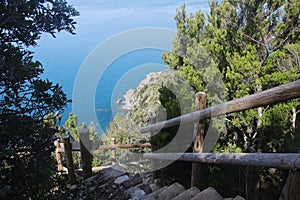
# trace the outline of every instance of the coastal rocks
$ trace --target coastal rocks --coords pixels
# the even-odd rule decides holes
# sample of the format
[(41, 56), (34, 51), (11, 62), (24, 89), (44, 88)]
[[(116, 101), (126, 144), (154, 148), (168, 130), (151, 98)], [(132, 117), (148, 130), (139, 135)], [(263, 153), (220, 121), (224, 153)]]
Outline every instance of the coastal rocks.
[(150, 100), (146, 98), (150, 97), (149, 92), (153, 93), (157, 92), (156, 93), (159, 91), (151, 90), (148, 92), (146, 91), (149, 86), (149, 85), (158, 84), (160, 84), (158, 83), (167, 80), (165, 79), (159, 80), (162, 76), (166, 76), (166, 72), (156, 72), (154, 73), (149, 73), (144, 80), (141, 81), (136, 90), (132, 89), (129, 89), (123, 97), (124, 97), (124, 100), (122, 102), (123, 105), (119, 108), (125, 110), (131, 110), (141, 101), (139, 100), (145, 99), (145, 103), (149, 103)]
[(135, 91), (136, 90), (130, 89), (129, 89), (123, 97), (124, 97), (124, 101), (122, 102), (123, 104), (120, 108), (124, 110), (131, 110), (133, 108), (134, 104), (134, 103), (136, 100), (136, 96), (134, 95)]
[(122, 101), (122, 99), (120, 98), (114, 101), (116, 102), (113, 103), (117, 104), (120, 104)]

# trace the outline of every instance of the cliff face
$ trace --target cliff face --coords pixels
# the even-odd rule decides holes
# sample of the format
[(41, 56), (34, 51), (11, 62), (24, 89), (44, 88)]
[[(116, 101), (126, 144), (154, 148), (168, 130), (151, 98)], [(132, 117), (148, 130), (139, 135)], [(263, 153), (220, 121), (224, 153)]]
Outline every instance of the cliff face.
[(159, 100), (159, 88), (164, 85), (168, 84), (167, 82), (171, 81), (174, 77), (174, 73), (170, 71), (165, 72), (160, 72), (152, 73), (148, 74), (146, 78), (140, 83), (136, 90), (131, 89), (127, 91), (123, 98), (125, 99), (123, 103), (122, 108), (128, 110), (127, 116), (134, 122), (142, 126), (147, 125), (149, 118), (149, 113), (156, 113), (163, 109)]
[(167, 119), (166, 109), (162, 105), (160, 101), (160, 94), (159, 90), (163, 87), (170, 89), (180, 101), (180, 112), (184, 114), (192, 111), (194, 99), (194, 91), (190, 90), (190, 89), (183, 79), (179, 78), (177, 74), (173, 71), (169, 70), (164, 72), (150, 73), (139, 85), (135, 90), (130, 89), (124, 96), (123, 104), (121, 108), (127, 110), (126, 114), (121, 112), (116, 114), (116, 115), (111, 121), (109, 127), (106, 131), (107, 138), (113, 137), (117, 139), (118, 143), (131, 143), (148, 142), (151, 134), (141, 134), (139, 131), (140, 127), (146, 126), (149, 122), (150, 114), (155, 114), (157, 118), (157, 121), (163, 121)]
[(157, 89), (156, 87), (152, 87), (160, 83), (161, 85), (162, 81), (160, 79), (161, 76), (166, 77), (170, 73), (166, 72), (158, 72), (154, 73), (149, 73), (145, 79), (141, 81), (136, 90), (132, 89), (128, 90), (124, 96), (123, 95), (124, 99), (123, 104), (121, 107), (121, 109), (127, 110), (129, 111), (133, 109), (136, 105), (138, 105), (140, 100), (147, 96), (155, 95), (156, 93), (155, 89)]
[(124, 96), (123, 104), (120, 109), (128, 110), (127, 117), (140, 126), (144, 126), (148, 124), (149, 118), (149, 114), (152, 113), (156, 115), (159, 121), (165, 120), (166, 118), (165, 110), (162, 106), (159, 99), (160, 95), (159, 90), (163, 86), (165, 86), (175, 93), (175, 96), (181, 100), (182, 100), (181, 105), (182, 114), (193, 111), (191, 109), (193, 106), (194, 92), (192, 88), (174, 71), (168, 70), (169, 71), (152, 73), (148, 74), (146, 78), (142, 80), (136, 90), (132, 89), (128, 90)]
[(123, 104), (120, 108), (120, 109), (125, 110), (131, 110), (134, 104), (135, 97), (134, 92), (135, 94), (135, 90), (134, 89), (130, 89), (125, 93), (127, 94), (123, 95), (124, 99), (124, 101), (122, 101), (122, 105)]

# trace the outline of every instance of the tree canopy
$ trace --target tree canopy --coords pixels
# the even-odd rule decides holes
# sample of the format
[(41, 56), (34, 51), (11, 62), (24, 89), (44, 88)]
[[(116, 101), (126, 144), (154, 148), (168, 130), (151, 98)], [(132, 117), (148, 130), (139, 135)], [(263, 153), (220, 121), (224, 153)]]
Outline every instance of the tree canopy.
[(18, 1), (8, 0), (0, 1), (0, 81), (0, 144), (1, 148), (0, 153), (0, 172), (1, 176), (0, 189), (8, 185), (11, 189), (9, 198), (42, 198), (49, 194), (50, 189), (53, 184), (53, 164), (51, 154), (53, 150), (53, 143), (54, 135), (53, 124), (49, 123), (44, 119), (47, 114), (54, 111), (61, 111), (68, 101), (66, 95), (62, 90), (61, 86), (53, 83), (40, 77), (43, 72), (43, 68), (41, 63), (33, 60), (33, 53), (26, 48), (36, 45), (42, 33), (49, 33), (55, 37), (56, 33), (63, 30), (74, 34), (76, 24), (73, 18), (80, 14), (75, 9), (64, 0), (22, 0)]
[[(210, 11), (205, 20), (204, 12), (198, 11), (188, 16), (184, 5), (177, 9), (175, 19), (177, 26), (177, 33), (173, 43), (172, 51), (163, 53), (162, 57), (165, 62), (184, 76), (197, 91), (221, 90), (217, 80), (214, 87), (209, 87), (206, 80), (212, 80), (220, 74), (226, 92), (218, 96), (208, 96), (208, 105), (213, 101), (217, 102), (223, 97), (226, 101), (235, 99), (299, 79), (300, 75), (300, 66), (299, 62), (300, 48), (299, 44), (300, 38), (300, 2), (295, 0), (287, 1), (276, 0), (272, 1), (265, 0), (261, 1), (250, 0), (246, 1), (238, 0), (225, 0), (221, 2), (213, 0), (209, 3)], [(295, 152), (299, 145), (299, 134), (296, 129), (297, 115), (299, 108), (299, 100), (294, 100), (288, 102), (259, 108), (232, 114), (226, 116), (226, 129), (220, 129), (221, 137), (214, 151), (227, 151), (233, 147), (244, 152)], [(278, 180), (283, 180), (281, 171), (265, 169), (254, 170), (246, 168), (239, 175), (239, 182), (234, 186), (248, 198), (278, 198), (278, 193), (281, 182)], [(203, 60), (203, 54), (208, 54), (213, 60), (217, 67), (219, 74), (208, 70), (209, 64)], [(223, 177), (228, 178), (231, 173), (224, 177), (225, 169), (222, 176), (215, 168), (211, 168), (217, 175), (213, 178)], [(233, 190), (223, 187), (224, 192)], [(220, 179), (219, 186), (224, 185)], [(267, 178), (274, 176), (273, 180)], [(233, 175), (232, 179), (238, 178)]]

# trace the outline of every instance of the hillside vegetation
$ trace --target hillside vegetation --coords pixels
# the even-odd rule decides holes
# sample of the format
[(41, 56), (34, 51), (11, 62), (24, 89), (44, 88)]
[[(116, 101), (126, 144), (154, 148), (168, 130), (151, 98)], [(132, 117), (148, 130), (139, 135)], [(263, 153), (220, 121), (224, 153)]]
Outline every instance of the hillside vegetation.
[[(173, 73), (181, 75), (188, 85), (194, 88), (193, 92), (204, 91), (208, 93), (208, 106), (218, 103), (231, 100), (256, 93), (300, 78), (300, 65), (299, 61), (300, 53), (300, 28), (299, 13), (300, 5), (298, 1), (225, 1), (219, 3), (215, 1), (210, 1), (210, 11), (206, 18), (201, 10), (187, 15), (184, 5), (178, 8), (175, 18), (177, 29), (177, 34), (173, 41), (172, 51), (163, 53), (162, 57)], [(212, 151), (219, 152), (297, 152), (299, 147), (299, 130), (298, 126), (299, 100), (293, 100), (288, 102), (258, 108), (227, 115), (223, 125), (216, 123), (214, 130), (220, 134), (220, 139)], [(212, 185), (222, 192), (231, 196), (241, 194), (248, 199), (276, 199), (279, 195), (286, 176), (286, 171), (265, 168), (222, 166), (215, 166), (207, 165), (203, 175), (207, 181), (204, 185)], [(135, 104), (125, 117), (139, 125), (145, 125), (149, 120), (149, 111), (159, 116), (162, 110), (165, 115), (157, 120), (169, 119), (185, 113), (180, 103), (181, 97), (174, 93), (171, 87), (160, 84), (152, 88), (151, 84), (138, 89), (135, 94)], [(168, 144), (177, 132), (176, 128), (164, 130), (164, 134), (159, 135), (151, 141), (158, 148)], [(185, 104), (191, 106), (186, 110), (193, 110), (193, 101)], [(122, 129), (124, 134), (130, 130)]]

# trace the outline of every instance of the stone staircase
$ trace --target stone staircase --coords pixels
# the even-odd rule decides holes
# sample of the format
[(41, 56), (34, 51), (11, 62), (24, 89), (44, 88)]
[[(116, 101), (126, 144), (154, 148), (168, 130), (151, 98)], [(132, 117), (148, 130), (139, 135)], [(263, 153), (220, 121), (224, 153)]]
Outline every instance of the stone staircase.
[(210, 187), (202, 191), (195, 187), (193, 187), (186, 189), (180, 184), (177, 182), (169, 186), (160, 187), (159, 185), (150, 181), (151, 179), (150, 174), (146, 175), (134, 174), (130, 174), (126, 172), (123, 168), (118, 165), (108, 168), (104, 169), (94, 176), (91, 177), (84, 181), (85, 187), (87, 191), (87, 195), (86, 198), (79, 198), (82, 199), (94, 199), (121, 200), (125, 199), (136, 200), (243, 200), (245, 199), (239, 196), (232, 198), (223, 198), (214, 188)]

